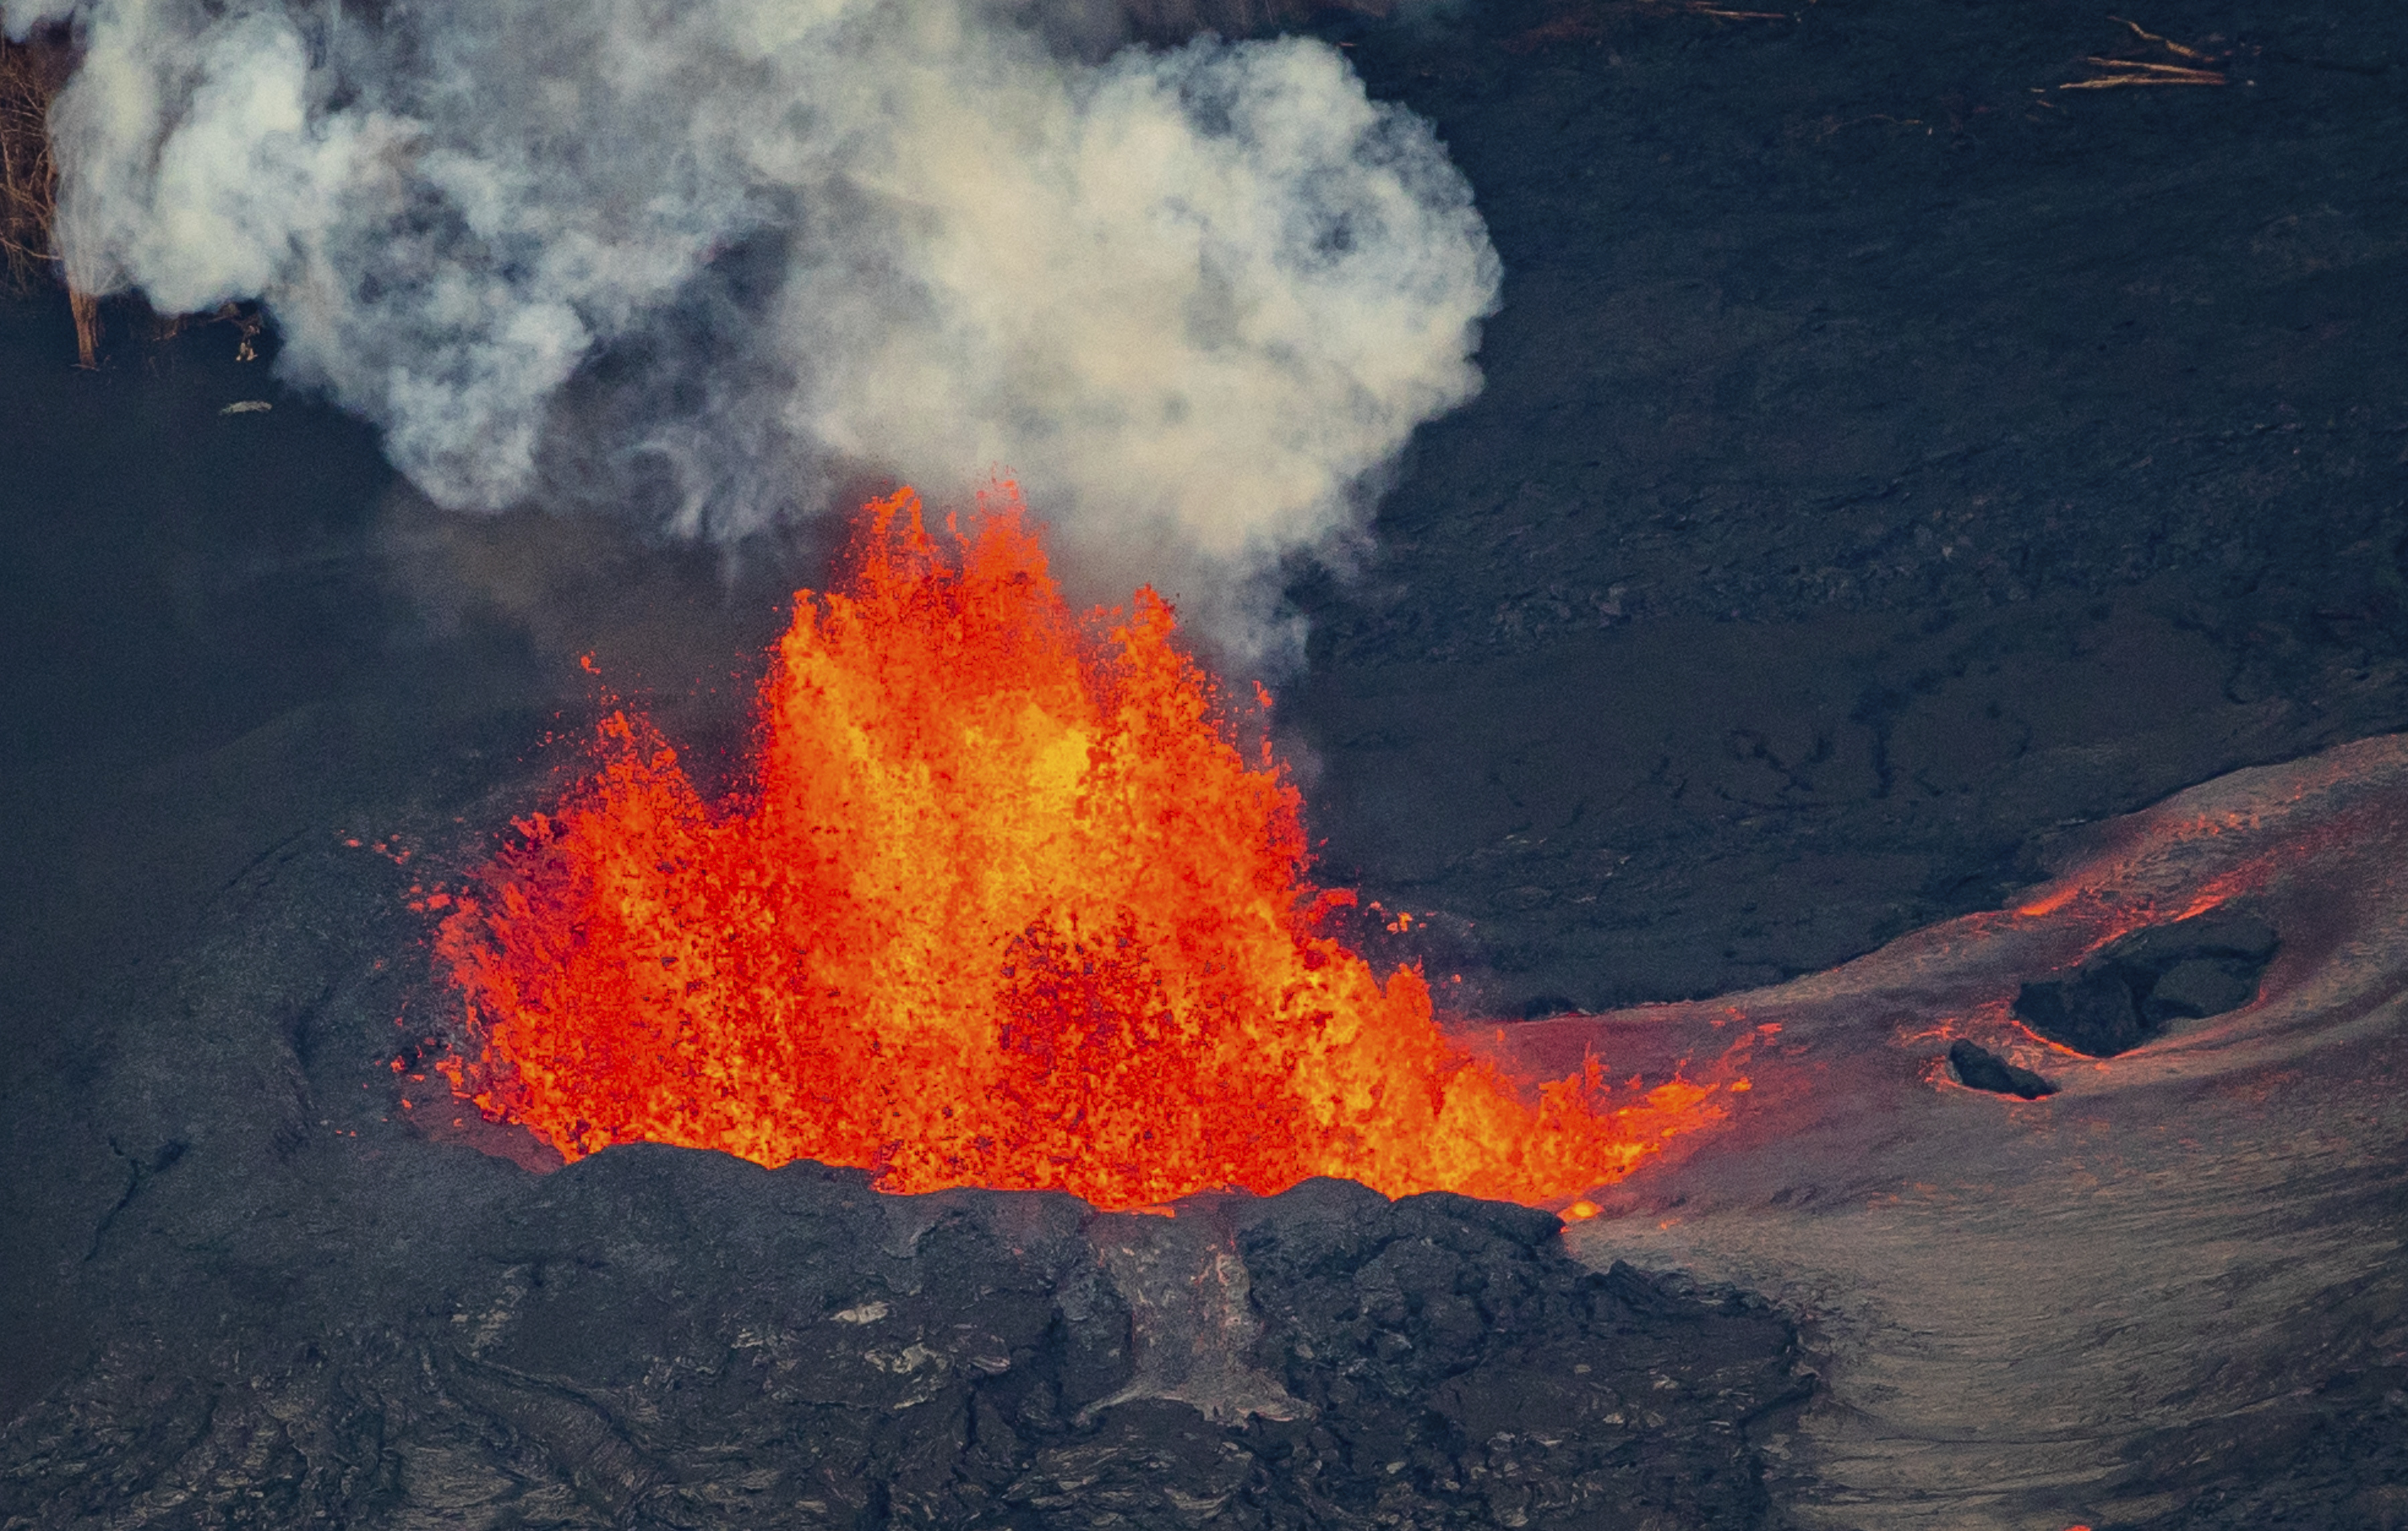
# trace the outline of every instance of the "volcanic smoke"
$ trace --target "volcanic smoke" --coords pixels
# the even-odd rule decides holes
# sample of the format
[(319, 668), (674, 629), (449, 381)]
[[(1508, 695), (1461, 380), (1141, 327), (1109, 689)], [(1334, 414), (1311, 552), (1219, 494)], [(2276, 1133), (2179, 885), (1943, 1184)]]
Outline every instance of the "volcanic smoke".
[(434, 503), (459, 511), (536, 505), (630, 516), (674, 536), (733, 539), (836, 506), (838, 486), (869, 475), (932, 487), (1009, 463), (1052, 513), (1066, 562), (1105, 596), (1153, 581), (1237, 653), (1281, 648), (1276, 567), (1291, 552), (1343, 553), (1363, 530), (1369, 493), (1414, 427), (1475, 393), (1480, 322), (1497, 306), (1499, 266), (1468, 188), (1426, 122), (1369, 96), (1339, 50), (1304, 37), (1118, 50), (1117, 7), (1086, 0), (448, 0), (366, 7), (333, 0), (0, 0), (8, 32), (69, 23), (82, 61), (49, 115), (61, 179), (54, 236), (72, 287), (96, 295), (138, 289), (164, 313), (256, 298), (276, 324), (279, 375), (375, 422), (393, 463)]
[(1562, 1198), (1619, 1178), (1669, 1139), (1723, 1116), (1716, 1087), (1686, 1081), (1612, 1089), (1598, 1059), (1528, 1094), (1440, 1032), (1422, 973), (1405, 966), (1385, 977), (1317, 925), (1354, 895), (1311, 884), (1298, 794), (1268, 746), (1251, 763), (1231, 737), (1226, 696), (1174, 644), (1171, 608), (1146, 588), (1124, 609), (1073, 616), (1011, 485), (937, 532), (909, 490), (867, 507), (843, 590), (801, 596), (761, 693), (752, 784), (724, 802), (705, 803), (659, 734), (622, 710), (602, 722), (600, 768), (555, 812), (530, 817), (441, 924), (436, 949), (465, 999), (467, 1045), (443, 1070), (486, 1114), (522, 1123), (572, 1160), (614, 1143), (650, 1141), (717, 1149), (773, 1166), (799, 1158), (872, 1168), (893, 1193), (966, 1185), (1069, 1191), (1104, 1209), (1151, 1205), (1212, 1187), (1274, 1193), (1317, 1174), (1354, 1179), (1395, 1196), (1436, 1188), (1530, 1202)]

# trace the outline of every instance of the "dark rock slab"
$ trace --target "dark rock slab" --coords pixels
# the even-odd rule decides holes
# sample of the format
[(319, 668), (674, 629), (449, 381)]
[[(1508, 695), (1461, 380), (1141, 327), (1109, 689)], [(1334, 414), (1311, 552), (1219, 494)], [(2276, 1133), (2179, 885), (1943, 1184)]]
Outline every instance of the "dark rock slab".
[(2134, 933), (2092, 954), (2069, 978), (2024, 983), (2014, 1007), (2014, 1014), (2041, 1037), (2096, 1057), (2114, 1056), (2162, 1033), (2175, 1020), (2204, 1018), (2240, 1008), (2255, 999), (2261, 975), (2279, 944), (2274, 929), (2246, 913), (2218, 910)]
[(2056, 1093), (2058, 1087), (2033, 1071), (2019, 1066), (1966, 1039), (1953, 1041), (1947, 1058), (1957, 1080), (1970, 1088), (1996, 1094), (2015, 1095), (2028, 1100), (2038, 1099)]

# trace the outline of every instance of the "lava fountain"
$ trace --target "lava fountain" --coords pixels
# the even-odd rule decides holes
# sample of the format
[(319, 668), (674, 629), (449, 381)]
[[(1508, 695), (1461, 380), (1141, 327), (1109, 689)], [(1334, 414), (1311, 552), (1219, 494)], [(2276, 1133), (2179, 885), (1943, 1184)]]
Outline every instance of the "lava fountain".
[(1298, 793), (1267, 741), (1254, 762), (1235, 740), (1228, 697), (1175, 645), (1172, 609), (1149, 589), (1118, 612), (1072, 613), (1013, 487), (1004, 484), (938, 532), (908, 489), (865, 508), (842, 590), (800, 595), (760, 694), (751, 782), (721, 803), (705, 802), (657, 730), (621, 709), (600, 723), (598, 768), (554, 811), (526, 818), (439, 926), (436, 952), (465, 1000), (466, 1042), (443, 1072), (488, 1117), (522, 1123), (572, 1161), (615, 1143), (649, 1141), (721, 1150), (772, 1167), (800, 1158), (870, 1168), (896, 1194), (964, 1185), (1068, 1191), (1101, 1208), (1139, 1208), (1224, 1186), (1270, 1195), (1315, 1175), (1351, 1178), (1395, 1196), (1433, 1189), (1529, 1202), (1557, 1201), (1620, 1178), (1672, 1138), (1721, 1120), (1739, 1080), (1612, 1083), (1597, 1055), (1549, 1082), (1518, 1081), (1445, 1034), (1417, 967), (1381, 976), (1323, 926), (1354, 894), (1312, 884)]

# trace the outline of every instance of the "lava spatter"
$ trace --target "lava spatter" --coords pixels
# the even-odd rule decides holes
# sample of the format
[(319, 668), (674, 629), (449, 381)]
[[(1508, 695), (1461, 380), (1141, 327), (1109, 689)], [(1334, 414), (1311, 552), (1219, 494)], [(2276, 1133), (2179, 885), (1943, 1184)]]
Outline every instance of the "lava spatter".
[(437, 956), (465, 1001), (466, 1043), (445, 1072), (489, 1116), (521, 1122), (571, 1160), (618, 1142), (651, 1141), (718, 1149), (772, 1166), (799, 1158), (875, 1168), (882, 1188), (908, 1194), (960, 1185), (1069, 1191), (1103, 1208), (1143, 1206), (1221, 1186), (1271, 1194), (1318, 1174), (1354, 1179), (1393, 1195), (1435, 1189), (1527, 1201), (1554, 1201), (1618, 1178), (1669, 1139), (1725, 1114), (1716, 1088), (1684, 1080), (1610, 1088), (1600, 1062), (1528, 1092), (1442, 1033), (1416, 968), (1385, 975), (1320, 928), (1318, 914), (1352, 896), (1312, 885), (1297, 792), (1267, 746), (1254, 762), (1234, 743), (1219, 690), (1174, 644), (1171, 608), (1147, 589), (1124, 610), (1078, 618), (1065, 603), (1014, 490), (1005, 484), (939, 533), (909, 490), (866, 507), (843, 589), (801, 596), (761, 693), (752, 782), (727, 801), (706, 803), (655, 729), (621, 710), (602, 722), (599, 767), (557, 810), (527, 819), (438, 930)]

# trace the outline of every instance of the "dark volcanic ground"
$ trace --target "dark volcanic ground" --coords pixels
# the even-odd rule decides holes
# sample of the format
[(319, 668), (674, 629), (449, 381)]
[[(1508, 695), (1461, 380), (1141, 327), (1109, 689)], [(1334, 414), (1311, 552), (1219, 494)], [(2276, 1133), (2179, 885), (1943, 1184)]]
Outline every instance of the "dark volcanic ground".
[[(2137, 18), (2229, 74), (2227, 86), (2068, 91), (2107, 57), (2176, 61), (2096, 7), (1852, 0), (1767, 18), (1703, 5), (1484, 5), (1434, 23), (1335, 29), (1375, 88), (1433, 117), (1474, 184), (1509, 272), (1479, 402), (1421, 434), (1380, 514), (1378, 551), (1352, 580), (1299, 577), (1315, 628), (1309, 674), (1282, 688), (1330, 880), (1437, 917), (1424, 955), (1499, 1012), (1716, 993), (1823, 966), (2029, 882), (2077, 828), (2232, 768), (2408, 725), (2407, 15), (2373, 5), (2202, 7)], [(775, 1218), (867, 1219), (857, 1190), (639, 1156), (598, 1163), (557, 1188), (394, 1126), (380, 1037), (419, 980), (403, 868), (340, 843), (394, 834), (437, 861), (541, 790), (543, 734), (586, 707), (581, 651), (708, 750), (724, 743), (790, 583), (818, 577), (813, 547), (759, 551), (731, 580), (710, 557), (640, 551), (605, 527), (447, 522), (394, 489), (366, 433), (279, 390), (218, 325), (153, 345), (119, 311), (103, 369), (77, 375), (64, 305), (36, 297), (0, 308), (0, 960), (12, 1067), (0, 1081), (0, 1409), (12, 1417), (0, 1519), (335, 1519), (708, 1524), (684, 1493), (740, 1493), (768, 1459), (743, 1409), (646, 1392), (789, 1360), (752, 1306), (835, 1324), (877, 1281), (916, 1303), (913, 1242), (785, 1276)], [(1498, 1341), (1538, 1352), (1623, 1332), (1617, 1398), (1687, 1325), (1716, 1326), (1648, 1446), (1547, 1473), (1663, 1525), (1779, 1520), (1754, 1488), (1794, 1361), (1784, 1325), (1628, 1277), (1590, 1281), (1510, 1216), (1426, 1209), (1346, 1212), (1363, 1243), (1297, 1270), (1254, 1236), (1247, 1361), (1327, 1411), (1327, 1370), (1281, 1347), (1332, 1327), (1381, 1365), (1427, 1338), (1399, 1280), (1458, 1289), (1458, 1270), (1363, 1276), (1388, 1243), (1443, 1242), (1499, 1291), (1538, 1292)], [(1488, 1493), (1554, 1424), (1465, 1434), (1496, 1400), (1457, 1388), (1422, 1457), (1369, 1459), (1260, 1417), (1191, 1437), (1177, 1472), (1075, 1454), (1119, 1426), (1078, 1414), (1136, 1372), (1073, 1378), (1082, 1316), (1060, 1309), (1049, 1267), (996, 1321), (1005, 1350), (928, 1348), (954, 1422), (1052, 1390), (976, 1470), (914, 1467), (910, 1431), (863, 1441), (827, 1518), (897, 1513), (896, 1485), (986, 1495), (1026, 1524), (1112, 1509), (1121, 1472), (1189, 1496), (1119, 1511), (1177, 1524), (1221, 1494), (1267, 1519), (1372, 1511), (1397, 1478), (1423, 1518), (1570, 1515)], [(668, 1368), (648, 1381), (484, 1316), (535, 1310), (551, 1269)], [(737, 1197), (763, 1225), (703, 1260), (688, 1224), (626, 1209), (648, 1197)], [(325, 1466), (305, 1495), (248, 1500), (298, 1463)], [(2208, 1469), (2167, 1464), (2169, 1527)], [(1589, 1383), (1528, 1407), (1614, 1412)], [(1398, 1370), (1380, 1397), (1424, 1398), (1439, 1382)], [(728, 1322), (689, 1333), (663, 1314), (702, 1305)], [(150, 1499), (207, 1472), (223, 1495)], [(2275, 1486), (2252, 1512), (2317, 1515)], [(996, 1213), (968, 1209), (957, 1237), (992, 1239)], [(2402, 1502), (2370, 1477), (2352, 1504)]]
[(1760, 21), (1652, 4), (1480, 6), (1469, 36), (1439, 42), (1366, 29), (1351, 51), (1371, 82), (1432, 117), (1475, 186), (1507, 270), (1504, 309), (1487, 330), (1485, 394), (1418, 436), (1359, 588), (1316, 594), (1312, 671), (1295, 711), (1325, 766), (1312, 795), (1332, 877), (1455, 917), (1492, 1008), (1598, 1006), (1730, 990), (1824, 966), (1933, 919), (1991, 905), (2044, 864), (2052, 836), (2228, 770), (2407, 723), (2408, 351), (2408, 18), (2379, 4), (2193, 6), (2134, 20), (2218, 61), (2229, 86), (2061, 91), (2104, 72), (2089, 56), (2184, 63), (2110, 19), (2111, 6), (1848, 1)]

